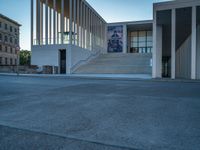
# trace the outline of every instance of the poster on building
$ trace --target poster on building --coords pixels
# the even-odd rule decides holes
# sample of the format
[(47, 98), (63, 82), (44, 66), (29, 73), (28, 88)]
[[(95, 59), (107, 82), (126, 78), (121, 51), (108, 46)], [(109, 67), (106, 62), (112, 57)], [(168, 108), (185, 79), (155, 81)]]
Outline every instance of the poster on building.
[(121, 25), (117, 26), (108, 26), (108, 33), (107, 31), (108, 36), (107, 34), (108, 40), (108, 51), (109, 53), (116, 52), (122, 52), (123, 50), (123, 26)]

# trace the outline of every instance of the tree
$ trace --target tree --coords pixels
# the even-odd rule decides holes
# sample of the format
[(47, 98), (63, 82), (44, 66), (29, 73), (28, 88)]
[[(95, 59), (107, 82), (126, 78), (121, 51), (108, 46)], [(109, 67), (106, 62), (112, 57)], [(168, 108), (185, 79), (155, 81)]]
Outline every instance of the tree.
[(31, 61), (31, 51), (25, 50), (21, 50), (20, 53), (20, 65), (30, 65)]

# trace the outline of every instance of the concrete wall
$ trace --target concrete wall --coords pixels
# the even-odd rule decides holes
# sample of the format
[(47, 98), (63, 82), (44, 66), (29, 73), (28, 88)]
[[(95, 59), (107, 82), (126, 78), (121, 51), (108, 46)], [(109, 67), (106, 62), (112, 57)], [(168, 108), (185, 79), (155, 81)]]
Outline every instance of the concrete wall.
[(59, 66), (59, 49), (64, 49), (68, 50), (67, 45), (63, 45), (65, 44), (61, 45), (46, 45), (34, 46), (33, 45), (32, 50), (31, 65), (36, 65), (40, 67), (45, 65), (58, 66)]
[(190, 79), (191, 75), (191, 37), (190, 35), (187, 39), (180, 47), (176, 52), (176, 78), (185, 78)]
[(78, 47), (78, 46), (67, 44), (68, 45), (65, 44), (61, 45), (51, 45), (33, 46), (32, 49), (32, 53), (31, 64), (34, 65), (41, 67), (45, 65), (55, 66), (59, 66), (59, 61), (60, 63), (59, 56), (59, 50), (62, 49), (66, 49), (66, 67), (67, 73), (71, 73), (76, 69), (82, 65), (86, 63), (92, 59), (98, 56), (101, 52), (102, 48), (98, 47), (97, 48), (96, 47), (97, 51), (92, 51)]
[(71, 58), (71, 71), (72, 73), (78, 68), (83, 65), (87, 63), (98, 56), (101, 52), (101, 48), (96, 48), (99, 50), (95, 51), (92, 51), (78, 47), (79, 46), (72, 45)]
[(200, 79), (200, 25), (198, 25), (197, 30), (197, 79)]

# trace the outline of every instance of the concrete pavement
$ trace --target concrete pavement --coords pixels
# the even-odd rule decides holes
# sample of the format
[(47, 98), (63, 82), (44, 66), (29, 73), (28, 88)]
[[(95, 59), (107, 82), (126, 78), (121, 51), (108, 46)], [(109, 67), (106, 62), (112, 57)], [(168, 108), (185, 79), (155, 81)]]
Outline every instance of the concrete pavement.
[[(41, 147), (51, 147), (54, 149), (62, 149), (74, 149), (111, 149), (151, 149), (158, 150), (162, 149), (166, 150), (170, 149), (185, 150), (198, 150), (200, 146), (200, 83), (171, 82), (137, 81), (109, 80), (52, 78), (5, 76), (0, 76), (0, 128), (1, 132), (0, 139), (0, 149), (13, 144), (16, 146), (29, 147), (38, 141)], [(49, 137), (50, 145), (42, 144), (40, 136)], [(82, 142), (86, 144), (73, 148), (73, 145), (67, 144), (68, 140), (73, 140), (75, 147)], [(15, 144), (21, 138), (27, 142)], [(29, 137), (30, 141), (18, 136), (22, 135)], [(30, 138), (35, 136), (39, 138)], [(15, 136), (8, 136), (13, 134)]]

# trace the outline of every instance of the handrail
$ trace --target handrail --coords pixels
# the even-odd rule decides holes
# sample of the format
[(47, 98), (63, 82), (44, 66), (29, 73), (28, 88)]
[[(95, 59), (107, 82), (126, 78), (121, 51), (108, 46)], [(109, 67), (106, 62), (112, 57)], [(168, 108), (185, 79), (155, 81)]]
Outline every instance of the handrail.
[(101, 51), (102, 50), (98, 50), (97, 52), (91, 54), (88, 58), (84, 59), (83, 59), (79, 61), (74, 65), (72, 66), (70, 70), (71, 70), (72, 73), (76, 70), (78, 66), (84, 62), (88, 62), (92, 57), (95, 57), (99, 55)]

